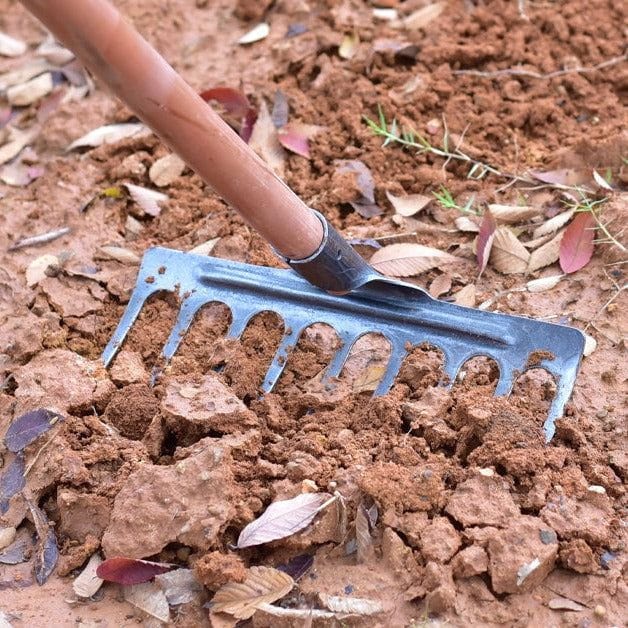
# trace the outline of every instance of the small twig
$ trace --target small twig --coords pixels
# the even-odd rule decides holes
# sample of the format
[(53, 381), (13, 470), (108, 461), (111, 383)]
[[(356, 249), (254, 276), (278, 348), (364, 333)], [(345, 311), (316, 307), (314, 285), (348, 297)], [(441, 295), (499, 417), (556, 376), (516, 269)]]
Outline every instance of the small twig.
[(57, 429), (53, 434), (42, 446), (38, 451), (24, 472), (24, 476), (27, 476), (31, 470), (38, 460), (41, 454), (48, 445), (55, 439), (59, 432)]
[(44, 244), (55, 240), (67, 234), (72, 230), (68, 227), (63, 227), (46, 233), (28, 237), (21, 239), (10, 247), (9, 247), (8, 251), (13, 251), (35, 245)]
[(624, 290), (628, 288), (628, 284), (624, 284), (624, 285), (620, 287), (594, 315), (588, 322), (584, 329), (585, 332), (593, 323)]
[(493, 71), (465, 70), (454, 70), (453, 75), (464, 75), (491, 78), (502, 76), (520, 76), (538, 79), (549, 79), (571, 74), (584, 74), (594, 72), (623, 62), (628, 60), (628, 53), (605, 61), (593, 66), (572, 68), (554, 71), (549, 73), (542, 73), (516, 68), (511, 68)]

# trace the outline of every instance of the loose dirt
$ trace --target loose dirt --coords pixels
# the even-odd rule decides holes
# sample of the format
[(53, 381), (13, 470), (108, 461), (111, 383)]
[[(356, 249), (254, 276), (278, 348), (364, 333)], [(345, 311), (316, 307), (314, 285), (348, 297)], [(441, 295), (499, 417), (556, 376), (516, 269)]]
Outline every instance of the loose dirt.
[[(179, 309), (176, 295), (158, 295), (147, 304), (109, 371), (98, 359), (128, 301), (138, 266), (99, 257), (98, 247), (113, 244), (140, 254), (154, 244), (185, 250), (218, 237), (213, 256), (280, 267), (269, 246), (189, 170), (164, 190), (170, 198), (158, 218), (143, 215), (125, 198), (99, 198), (80, 211), (98, 191), (128, 182), (151, 187), (147, 168), (167, 152), (155, 137), (134, 138), (84, 152), (64, 152), (69, 142), (99, 125), (129, 120), (129, 112), (98, 87), (88, 97), (58, 106), (33, 144), (46, 173), (27, 187), (0, 187), (0, 435), (21, 413), (44, 406), (67, 417), (26, 450), (27, 489), (53, 523), (62, 553), (57, 572), (42, 588), (33, 583), (32, 564), (0, 565), (0, 609), (15, 626), (128, 626), (147, 621), (109, 584), (89, 602), (73, 601), (71, 580), (94, 552), (169, 562), (193, 569), (204, 595), (172, 612), (173, 622), (183, 626), (210, 625), (204, 603), (226, 582), (244, 580), (248, 565), (279, 566), (298, 554), (313, 554), (315, 564), (283, 604), (315, 607), (320, 593), (384, 601), (388, 614), (346, 620), (356, 626), (421, 626), (441, 622), (456, 626), (623, 626), (628, 606), (626, 575), (625, 483), (627, 478), (625, 377), (624, 296), (604, 307), (625, 280), (616, 247), (598, 244), (592, 263), (546, 292), (507, 292), (532, 277), (497, 274), (490, 266), (479, 280), (472, 258), (451, 269), (453, 292), (475, 281), (478, 304), (492, 297), (493, 309), (577, 325), (595, 337), (598, 347), (583, 363), (575, 393), (551, 443), (545, 444), (542, 428), (555, 385), (539, 368), (521, 375), (509, 399), (492, 398), (499, 371), (489, 360), (471, 360), (450, 390), (442, 387), (442, 355), (436, 347), (415, 346), (387, 397), (372, 399), (368, 368), (374, 378), (389, 349), (376, 334), (361, 341), (332, 391), (320, 385), (321, 375), (339, 342), (332, 329), (316, 325), (305, 332), (274, 392), (260, 398), (259, 387), (284, 330), (279, 315), (268, 312), (254, 318), (239, 341), (224, 339), (231, 313), (219, 303), (203, 307), (169, 367), (158, 359)], [(292, 118), (325, 127), (311, 142), (312, 159), (288, 155), (285, 180), (306, 202), (325, 214), (347, 237), (393, 236), (446, 250), (471, 246), (472, 237), (453, 228), (459, 212), (431, 204), (420, 218), (429, 230), (411, 219), (393, 220), (385, 194), (431, 193), (444, 184), (459, 201), (540, 203), (551, 216), (556, 200), (545, 190), (496, 190), (505, 180), (469, 180), (466, 166), (387, 146), (369, 131), (362, 116), (377, 117), (377, 107), (438, 141), (448, 127), (469, 153), (506, 171), (597, 168), (618, 173), (614, 185), (625, 185), (627, 63), (540, 77), (563, 69), (592, 68), (625, 53), (625, 8), (612, 0), (544, 2), (446, 1), (443, 13), (424, 28), (405, 32), (373, 17), (371, 4), (359, 1), (261, 2), (191, 1), (120, 0), (116, 3), (198, 91), (217, 85), (239, 86), (258, 104), (281, 88), (288, 98)], [(339, 491), (346, 500), (350, 532), (361, 501), (377, 504), (373, 553), (362, 563), (338, 535), (335, 509), (328, 509), (309, 530), (269, 545), (234, 551), (238, 533), (273, 501), (292, 497), (304, 490)], [(334, 174), (336, 159), (360, 159), (371, 169), (382, 215), (365, 220), (346, 203), (355, 197), (352, 181)], [(0, 0), (0, 29), (35, 46), (44, 38), (43, 30), (12, 0)], [(24, 270), (39, 254), (71, 254), (59, 273), (27, 288)], [(31, 543), (34, 527), (19, 495), (0, 518), (0, 526), (14, 526)], [(69, 226), (71, 233), (45, 245), (6, 252), (18, 238)], [(270, 37), (249, 47), (237, 46), (236, 39), (263, 18), (271, 24)], [(404, 40), (416, 48), (411, 58), (373, 49), (384, 39)], [(356, 31), (361, 43), (351, 60), (337, 56), (343, 37)], [(258, 612), (246, 626), (280, 626), (285, 621)], [(427, 2), (378, 2), (407, 15)], [(608, 219), (626, 214), (621, 195), (608, 205)], [(551, 609), (557, 597), (583, 605), (580, 611)], [(435, 269), (416, 278), (426, 286), (442, 272)], [(293, 38), (284, 34), (297, 23), (306, 30)], [(19, 65), (0, 59), (0, 71)], [(549, 356), (531, 355), (530, 367)], [(141, 228), (128, 229), (130, 214)]]

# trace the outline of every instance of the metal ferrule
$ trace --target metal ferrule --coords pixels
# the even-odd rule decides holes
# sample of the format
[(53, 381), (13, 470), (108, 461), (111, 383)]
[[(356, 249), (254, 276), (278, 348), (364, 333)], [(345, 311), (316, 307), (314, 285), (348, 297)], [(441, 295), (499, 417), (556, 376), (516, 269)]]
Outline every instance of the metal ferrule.
[(324, 231), (323, 239), (321, 245), (313, 254), (306, 258), (298, 260), (283, 258), (290, 267), (312, 284), (332, 294), (344, 294), (359, 287), (378, 274), (372, 268), (334, 228), (323, 215), (316, 211), (312, 210), (321, 221)]

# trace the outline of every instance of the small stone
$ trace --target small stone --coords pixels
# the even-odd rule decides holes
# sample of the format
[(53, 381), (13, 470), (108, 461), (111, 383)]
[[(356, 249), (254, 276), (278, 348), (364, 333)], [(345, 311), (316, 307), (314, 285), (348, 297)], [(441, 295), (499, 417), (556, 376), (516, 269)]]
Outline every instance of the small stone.
[(493, 469), (487, 468), (483, 468), (479, 470), (479, 472), (480, 474), (485, 477), (491, 477), (495, 474), (494, 473)]
[(435, 517), (429, 525), (423, 529), (420, 535), (422, 555), (429, 561), (445, 562), (451, 558), (457, 551), (461, 545), (460, 537), (458, 533), (450, 522), (446, 517)]
[(488, 556), (486, 550), (477, 545), (471, 545), (458, 553), (452, 561), (452, 570), (455, 578), (468, 578), (486, 572), (488, 568)]
[(608, 415), (608, 411), (605, 409), (600, 409), (602, 410), (597, 411), (595, 417), (601, 419), (606, 418)]
[(119, 385), (126, 385), (135, 383), (148, 381), (148, 373), (145, 368), (140, 354), (130, 350), (123, 349), (117, 355), (114, 362), (109, 371), (112, 380)]
[(590, 492), (600, 494), (604, 494), (606, 493), (606, 489), (602, 486), (598, 485), (590, 485), (587, 490)]
[(0, 550), (1, 550), (10, 545), (14, 541), (16, 534), (16, 528), (11, 526), (7, 527), (0, 528)]
[(605, 616), (606, 614), (606, 609), (604, 606), (600, 605), (596, 605), (593, 611), (595, 616), (600, 617), (600, 618)]
[(539, 531), (539, 536), (542, 543), (548, 545), (557, 543), (557, 536), (554, 530), (548, 529), (543, 529)]

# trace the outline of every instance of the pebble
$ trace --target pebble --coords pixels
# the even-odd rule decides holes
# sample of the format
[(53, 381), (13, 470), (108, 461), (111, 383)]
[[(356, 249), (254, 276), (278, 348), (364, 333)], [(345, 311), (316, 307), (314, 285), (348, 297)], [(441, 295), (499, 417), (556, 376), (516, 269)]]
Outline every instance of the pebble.
[(606, 489), (602, 486), (598, 485), (590, 485), (587, 490), (594, 493), (600, 494), (604, 494), (606, 493)]
[(597, 412), (595, 416), (600, 419), (604, 418), (608, 415), (608, 411), (606, 409), (602, 409)]
[(604, 606), (600, 605), (596, 605), (593, 611), (595, 616), (600, 617), (600, 618), (605, 616), (606, 614), (606, 609)]
[(479, 473), (483, 476), (487, 477), (491, 477), (494, 475), (494, 471), (492, 469), (488, 468), (483, 468), (479, 470)]

